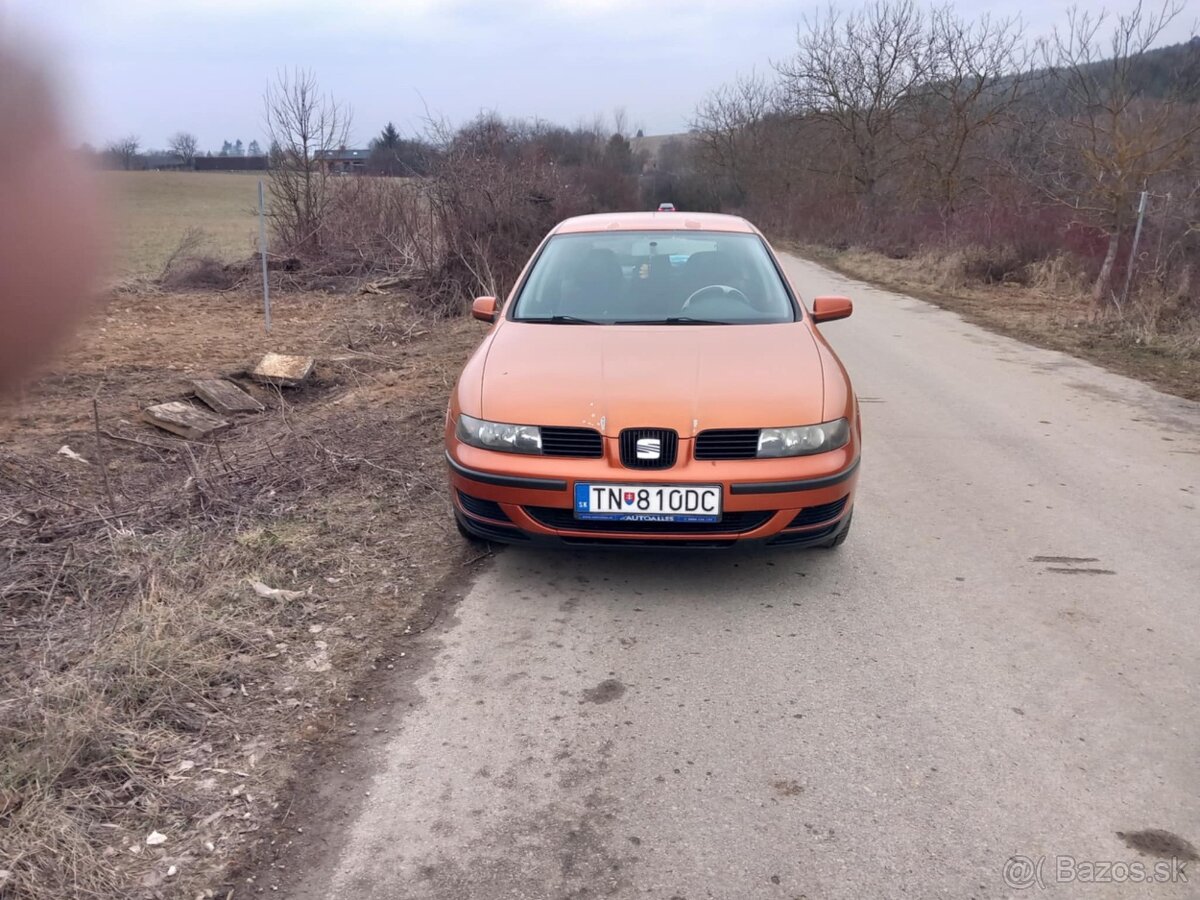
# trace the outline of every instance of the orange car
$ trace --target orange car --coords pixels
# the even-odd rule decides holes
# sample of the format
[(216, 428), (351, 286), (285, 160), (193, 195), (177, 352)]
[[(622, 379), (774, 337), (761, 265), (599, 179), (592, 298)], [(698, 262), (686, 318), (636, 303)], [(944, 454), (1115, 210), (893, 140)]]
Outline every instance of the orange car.
[(474, 301), (473, 316), (495, 324), (465, 366), (451, 398), (444, 429), (456, 521), (466, 537), (512, 543), (720, 547), (755, 541), (773, 545), (834, 547), (844, 542), (850, 526), (861, 441), (858, 405), (847, 374), (816, 325), (851, 315), (851, 301), (840, 297), (816, 297), (811, 313), (803, 308), (763, 234), (742, 218), (715, 214), (630, 213), (584, 216), (563, 221), (543, 240), (505, 304), (490, 296)]

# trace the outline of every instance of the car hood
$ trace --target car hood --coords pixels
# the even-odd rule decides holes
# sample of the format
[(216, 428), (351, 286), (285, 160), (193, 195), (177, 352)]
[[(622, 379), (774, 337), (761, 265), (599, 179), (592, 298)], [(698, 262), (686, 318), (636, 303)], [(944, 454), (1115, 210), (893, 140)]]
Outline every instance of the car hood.
[(592, 427), (611, 437), (628, 427), (670, 427), (686, 438), (704, 429), (763, 427), (822, 422), (823, 378), (820, 357), (813, 337), (803, 323), (743, 326), (597, 326), (533, 324), (508, 321), (496, 329), (488, 351), (483, 374), (481, 415), (489, 420), (524, 424)]

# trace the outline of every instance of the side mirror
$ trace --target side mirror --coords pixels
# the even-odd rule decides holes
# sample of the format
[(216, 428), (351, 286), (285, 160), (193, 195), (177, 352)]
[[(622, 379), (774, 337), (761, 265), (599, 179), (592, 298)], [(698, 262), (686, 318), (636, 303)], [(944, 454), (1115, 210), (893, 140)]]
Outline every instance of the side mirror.
[(491, 323), (495, 321), (499, 305), (497, 298), (489, 296), (477, 297), (473, 302), (472, 310), (472, 314), (475, 319)]
[(852, 314), (853, 308), (852, 302), (849, 298), (838, 296), (823, 296), (814, 298), (812, 305), (812, 314), (814, 322), (818, 323), (841, 319), (848, 317)]

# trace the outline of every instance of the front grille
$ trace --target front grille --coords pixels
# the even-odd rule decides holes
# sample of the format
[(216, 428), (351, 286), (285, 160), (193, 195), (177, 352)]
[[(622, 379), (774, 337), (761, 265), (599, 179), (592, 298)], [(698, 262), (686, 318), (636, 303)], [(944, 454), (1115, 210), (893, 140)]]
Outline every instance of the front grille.
[(817, 506), (808, 507), (800, 510), (786, 528), (792, 528), (816, 525), (837, 517), (844, 508), (849, 496), (845, 496), (835, 501)]
[(569, 427), (541, 427), (542, 451), (544, 455), (551, 456), (582, 458), (601, 458), (603, 454), (603, 440), (599, 432), (593, 429)]
[(670, 534), (675, 535), (698, 534), (738, 534), (748, 532), (763, 525), (774, 515), (774, 511), (727, 512), (720, 522), (687, 523), (683, 522), (631, 522), (575, 519), (572, 509), (541, 507), (524, 507), (524, 511), (539, 523), (549, 528), (589, 532), (615, 532), (633, 534)]
[(700, 432), (696, 438), (694, 457), (698, 460), (727, 460), (756, 458), (759, 438), (759, 429), (715, 429)]
[(474, 517), (490, 519), (505, 522), (511, 521), (497, 502), (474, 497), (459, 491), (458, 496), (460, 504), (465, 512)]
[[(620, 460), (625, 467), (637, 469), (660, 469), (672, 467), (676, 460), (678, 445), (678, 436), (675, 430), (651, 428), (630, 428), (622, 431), (619, 436)], [(657, 441), (658, 456), (654, 458), (638, 458), (638, 441)]]

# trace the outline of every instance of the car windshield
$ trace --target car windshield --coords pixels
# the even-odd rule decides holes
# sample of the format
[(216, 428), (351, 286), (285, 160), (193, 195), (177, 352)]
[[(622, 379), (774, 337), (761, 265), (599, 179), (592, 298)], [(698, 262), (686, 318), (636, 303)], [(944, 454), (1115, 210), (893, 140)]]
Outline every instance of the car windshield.
[(551, 238), (537, 259), (513, 307), (513, 320), (565, 324), (667, 324), (676, 325), (781, 323), (795, 321), (797, 311), (761, 238), (755, 234), (687, 231), (618, 231), (556, 235)]

